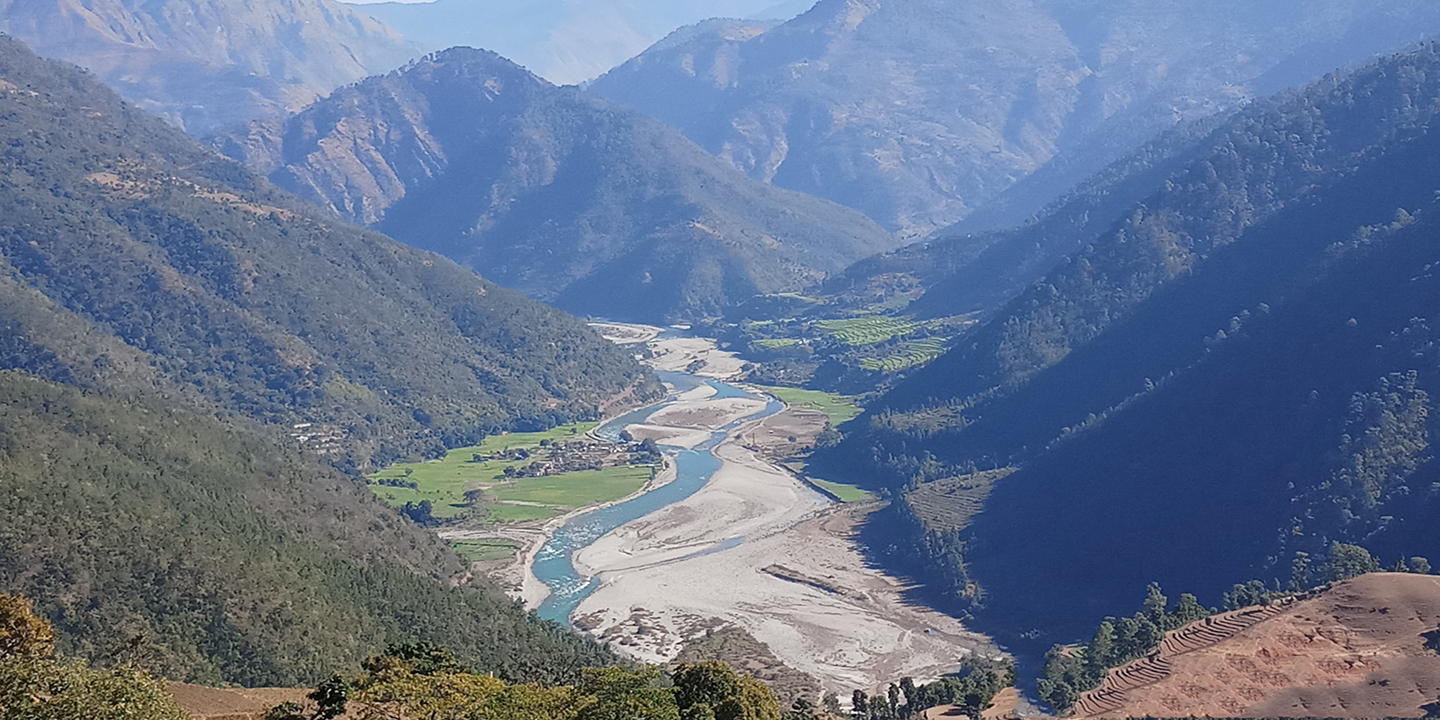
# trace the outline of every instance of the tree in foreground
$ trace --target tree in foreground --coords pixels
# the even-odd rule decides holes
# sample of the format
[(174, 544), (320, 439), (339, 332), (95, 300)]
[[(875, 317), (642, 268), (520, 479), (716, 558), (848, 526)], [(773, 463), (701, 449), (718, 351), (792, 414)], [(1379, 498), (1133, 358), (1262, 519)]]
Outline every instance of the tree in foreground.
[(682, 720), (710, 719), (721, 720), (781, 720), (780, 704), (773, 692), (759, 680), (739, 675), (724, 662), (703, 662), (681, 665), (674, 674), (675, 697)]
[(586, 697), (580, 707), (577, 720), (678, 720), (680, 716), (674, 693), (657, 685), (661, 675), (659, 668), (649, 666), (633, 671), (618, 667), (585, 669), (579, 691)]
[(177, 705), (162, 684), (137, 667), (127, 663), (108, 669), (92, 669), (83, 661), (60, 658), (54, 655), (54, 633), (48, 622), (34, 615), (31, 603), (25, 598), (0, 594), (0, 717), (10, 720), (185, 720), (187, 716)]
[[(674, 689), (662, 685), (661, 670), (652, 666), (638, 668), (614, 667), (585, 669), (577, 686), (512, 685), (491, 676), (479, 674), (455, 661), (447, 649), (427, 643), (391, 645), (384, 654), (363, 661), (363, 674), (353, 678), (333, 678), (309, 695), (310, 703), (283, 705), (273, 709), (265, 720), (329, 720), (342, 714), (367, 720), (665, 720), (699, 717), (732, 720), (779, 720), (778, 702), (766, 686), (746, 678), (729, 684), (718, 670), (712, 676), (722, 681), (705, 683), (694, 673), (689, 683), (679, 683)], [(715, 702), (696, 704), (690, 714), (682, 715), (676, 696), (684, 688)], [(773, 716), (755, 712), (757, 687), (775, 710)]]

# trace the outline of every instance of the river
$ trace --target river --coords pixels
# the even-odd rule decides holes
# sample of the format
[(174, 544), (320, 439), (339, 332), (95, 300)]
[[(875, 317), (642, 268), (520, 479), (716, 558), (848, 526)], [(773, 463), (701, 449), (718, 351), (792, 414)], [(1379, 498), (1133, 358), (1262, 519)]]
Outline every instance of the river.
[[(575, 608), (600, 586), (600, 579), (582, 575), (573, 565), (573, 557), (579, 551), (617, 528), (691, 496), (704, 487), (721, 465), (713, 450), (741, 425), (776, 414), (785, 406), (774, 399), (756, 396), (730, 384), (681, 372), (658, 372), (659, 379), (676, 389), (664, 402), (628, 413), (607, 422), (594, 432), (603, 438), (618, 442), (620, 432), (629, 425), (644, 423), (650, 416), (676, 402), (677, 396), (707, 384), (716, 390), (715, 399), (743, 397), (765, 399), (767, 403), (764, 410), (735, 421), (713, 433), (709, 440), (691, 449), (661, 445), (676, 464), (677, 478), (667, 484), (623, 502), (574, 517), (554, 532), (536, 555), (533, 567), (534, 575), (550, 589), (550, 594), (537, 610), (540, 617), (568, 625)], [(713, 553), (739, 543), (744, 538), (731, 538), (695, 554)]]

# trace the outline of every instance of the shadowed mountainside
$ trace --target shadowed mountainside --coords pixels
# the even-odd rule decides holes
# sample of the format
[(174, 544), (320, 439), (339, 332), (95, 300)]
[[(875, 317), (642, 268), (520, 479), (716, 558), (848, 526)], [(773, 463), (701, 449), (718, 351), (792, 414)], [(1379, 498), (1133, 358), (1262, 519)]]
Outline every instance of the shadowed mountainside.
[[(1440, 55), (1431, 44), (1349, 75), (1340, 74), (1246, 110), (1202, 137), (1194, 162), (1162, 178), (1111, 225), (932, 363), (868, 408), (833, 455), (816, 459), (821, 472), (880, 480), (904, 497), (874, 529), (894, 561), (928, 578), (943, 603), (983, 604), (982, 616), (1006, 633), (1036, 629), (1059, 640), (1140, 594), (1151, 580), (1192, 590), (1211, 603), (1231, 584), (1254, 577), (1285, 577), (1294, 551), (1322, 557), (1333, 541), (1360, 543), (1383, 557), (1436, 554), (1440, 545), (1430, 522), (1438, 504), (1427, 417), (1440, 375), (1431, 327), (1436, 298), (1435, 256), (1435, 105), (1411, 100), (1437, 95)], [(1089, 233), (1083, 218), (1041, 220)], [(1019, 467), (1003, 478), (971, 473), (997, 467)]]

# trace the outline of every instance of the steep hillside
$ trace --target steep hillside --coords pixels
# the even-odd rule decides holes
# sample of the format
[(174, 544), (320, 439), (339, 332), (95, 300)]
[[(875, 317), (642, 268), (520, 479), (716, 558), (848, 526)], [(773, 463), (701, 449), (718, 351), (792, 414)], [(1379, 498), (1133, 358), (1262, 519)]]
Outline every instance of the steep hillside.
[[(1360, 542), (1383, 556), (1435, 554), (1440, 542), (1427, 519), (1435, 510), (1426, 419), (1439, 368), (1430, 352), (1429, 319), (1440, 291), (1433, 276), (1437, 173), (1429, 161), (1440, 148), (1433, 105), (1410, 100), (1440, 93), (1440, 57), (1433, 45), (1254, 107), (1207, 136), (1204, 157), (1159, 184), (1118, 221), (930, 365), (870, 407), (829, 462), (834, 471), (876, 479), (899, 491), (911, 483), (944, 482), (964, 514), (949, 524), (921, 492), (892, 507), (889, 525), (874, 528), (916, 572), (927, 573), (950, 602), (983, 602), (1003, 629), (1023, 632), (1044, 616), (1042, 631), (1070, 632), (1143, 592), (1149, 581), (1196, 590), (1209, 603), (1234, 581), (1285, 576), (1295, 550), (1322, 556), (1331, 541)], [(1020, 470), (995, 482), (968, 476), (973, 470), (1009, 466)]]
[(1018, 226), (972, 233), (941, 232), (932, 238), (862, 260), (808, 292), (825, 297), (829, 305), (843, 309), (880, 303), (903, 306), (903, 312), (925, 319), (967, 314), (988, 317), (1044, 276), (1068, 256), (1102, 237), (1167, 179), (1205, 159), (1214, 149), (1213, 134), (1234, 116), (1224, 112), (1198, 121), (1188, 122), (1152, 140), (1061, 195), (1036, 218)]
[(0, 377), (0, 592), (25, 594), (56, 627), (62, 652), (106, 663), (130, 660), (166, 677), (194, 682), (292, 686), (318, 682), (337, 672), (354, 672), (362, 659), (396, 642), (427, 641), (451, 646), (463, 660), (502, 677), (530, 681), (567, 681), (583, 666), (614, 661), (608, 651), (548, 623), (538, 622), (489, 585), (451, 587), (464, 568), (460, 560), (431, 535), (377, 502), (368, 490), (296, 449), (280, 432), (260, 430), (245, 420), (222, 422), (211, 414), (174, 409), (148, 395), (126, 397), (87, 393), (6, 369)]
[(1102, 690), (1082, 699), (1074, 716), (1101, 718), (1196, 716), (1205, 717), (1367, 718), (1388, 717), (1429, 717), (1440, 698), (1440, 653), (1436, 653), (1434, 637), (1440, 624), (1440, 578), (1400, 573), (1375, 573), (1342, 582), (1312, 597), (1283, 605), (1251, 609), (1201, 621), (1173, 632), (1155, 655), (1111, 672)]
[[(980, 215), (967, 231), (1023, 220), (1061, 192), (1179, 120), (1200, 118), (1440, 31), (1440, 9), (1419, 0), (1351, 0), (1197, 3), (1186, 0), (991, 0), (963, 3), (940, 0), (823, 0), (813, 10), (772, 30), (717, 22), (681, 31), (593, 83), (593, 90), (666, 120), (707, 149), (758, 179), (819, 196), (862, 210), (887, 228), (909, 236), (926, 235), (998, 202), (996, 211)], [(1035, 182), (1015, 185), (1035, 173)]]
[(772, 0), (689, 0), (683, 3), (664, 0), (588, 0), (565, 2), (557, 0), (438, 0), (422, 3), (387, 2), (361, 5), (357, 9), (379, 19), (403, 33), (408, 38), (434, 48), (465, 46), (491, 49), (557, 84), (575, 84), (590, 80), (632, 58), (676, 28), (714, 17), (756, 17), (787, 20), (809, 9), (814, 0), (779, 2)]
[(597, 413), (598, 405), (634, 389), (639, 400), (659, 390), (655, 380), (630, 357), (574, 319), (487, 282), (449, 261), (333, 219), (200, 146), (184, 134), (129, 106), (74, 67), (39, 60), (16, 41), (0, 37), (0, 134), (6, 154), (0, 173), (0, 348), (6, 367), (89, 388), (123, 390), (163, 386), (167, 393), (187, 392), (269, 423), (316, 424), (307, 435), (318, 451), (358, 464), (441, 450), (510, 427), (536, 428)]
[(0, 31), (23, 41), (42, 56), (64, 59), (86, 68), (137, 105), (193, 132), (294, 112), (341, 85), (394, 68), (419, 55), (422, 50), (373, 18), (332, 0), (267, 0), (250, 3), (221, 2), (216, 0), (164, 0), (156, 3), (133, 0), (6, 0), (0, 1)]
[(648, 321), (674, 321), (710, 315), (756, 294), (796, 290), (873, 253), (896, 245), (889, 235), (855, 211), (748, 179), (657, 121), (574, 88), (557, 88), (493, 53), (456, 47), (401, 70), (342, 90), (277, 127), (254, 126), (247, 136), (218, 138), (217, 147), (269, 174), (276, 183), (354, 220), (368, 223), (407, 243), (446, 254), (499, 283), (579, 314)]

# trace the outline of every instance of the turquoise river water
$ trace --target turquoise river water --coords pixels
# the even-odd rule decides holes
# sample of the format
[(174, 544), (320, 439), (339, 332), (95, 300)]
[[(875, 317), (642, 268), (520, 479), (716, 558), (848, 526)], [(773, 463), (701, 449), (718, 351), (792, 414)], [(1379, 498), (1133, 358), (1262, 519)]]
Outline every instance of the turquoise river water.
[[(567, 624), (576, 607), (600, 585), (599, 579), (581, 575), (573, 565), (574, 554), (618, 527), (689, 497), (705, 486), (722, 464), (712, 451), (741, 424), (775, 414), (784, 407), (781, 403), (770, 399), (763, 411), (734, 422), (714, 433), (708, 441), (692, 449), (661, 446), (672, 456), (677, 468), (677, 478), (668, 484), (621, 503), (572, 518), (554, 533), (537, 554), (533, 567), (536, 577), (550, 588), (551, 593), (538, 609), (540, 617)], [(755, 397), (733, 385), (684, 373), (658, 372), (660, 379), (676, 388), (676, 393), (664, 402), (617, 417), (595, 430), (603, 438), (618, 441), (620, 432), (628, 425), (643, 423), (649, 416), (675, 402), (675, 396), (707, 383), (717, 391), (715, 398)], [(696, 554), (714, 553), (739, 544), (744, 538), (732, 538)]]

